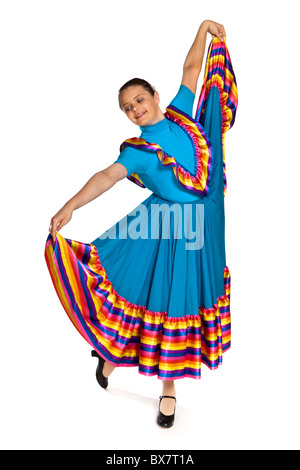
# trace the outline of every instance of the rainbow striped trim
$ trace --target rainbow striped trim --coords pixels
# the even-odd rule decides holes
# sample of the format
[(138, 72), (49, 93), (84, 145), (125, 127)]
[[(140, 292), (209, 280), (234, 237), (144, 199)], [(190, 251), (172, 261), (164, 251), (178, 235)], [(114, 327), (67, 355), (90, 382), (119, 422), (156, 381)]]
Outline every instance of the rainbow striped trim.
[(234, 125), (238, 101), (238, 93), (236, 80), (225, 38), (223, 43), (217, 38), (213, 38), (208, 49), (204, 78), (195, 115), (195, 120), (200, 122), (205, 110), (206, 101), (210, 90), (213, 86), (217, 87), (219, 91), (221, 109), (222, 113), (222, 137), (223, 159), (223, 170), (224, 194), (226, 194), (227, 186), (225, 155), (225, 133)]
[[(212, 157), (211, 144), (209, 139), (200, 123), (195, 121), (189, 116), (177, 108), (171, 105), (166, 108), (165, 117), (179, 125), (188, 135), (193, 145), (194, 153), (194, 175), (189, 172), (185, 167), (177, 162), (175, 158), (166, 153), (158, 144), (146, 142), (146, 140), (139, 138), (131, 138), (124, 141), (119, 148), (121, 152), (125, 146), (129, 146), (142, 149), (156, 152), (161, 163), (165, 166), (172, 167), (177, 181), (186, 188), (192, 191), (206, 196), (208, 192), (212, 169)], [(131, 175), (127, 176), (127, 178), (140, 186), (145, 188), (140, 178), (136, 172)]]
[(229, 349), (231, 344), (230, 296), (230, 273), (228, 267), (224, 267), (224, 278), (225, 294), (217, 299), (212, 308), (199, 308), (199, 316), (188, 315), (178, 318), (168, 317), (167, 312), (156, 312), (147, 310), (145, 306), (135, 305), (119, 295), (107, 278), (106, 272), (100, 261), (96, 247), (92, 244), (85, 244), (64, 238), (57, 232), (54, 244), (51, 234), (46, 238), (45, 257), (54, 287), (63, 307), (76, 329), (95, 350), (106, 360), (116, 366), (138, 366), (139, 373), (148, 376), (156, 376), (162, 380), (173, 380), (186, 377), (201, 379), (201, 363), (205, 364), (211, 369), (216, 369), (222, 362), (223, 353)]

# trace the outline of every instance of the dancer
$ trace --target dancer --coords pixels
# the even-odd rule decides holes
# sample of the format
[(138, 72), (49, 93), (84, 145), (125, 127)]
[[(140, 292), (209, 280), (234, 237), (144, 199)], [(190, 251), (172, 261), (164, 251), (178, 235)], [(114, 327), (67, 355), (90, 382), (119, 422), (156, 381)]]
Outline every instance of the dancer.
[[(223, 354), (231, 345), (230, 291), (230, 272), (226, 263), (224, 197), (227, 187), (225, 157), (225, 134), (234, 124), (238, 99), (236, 81), (227, 46), (224, 25), (206, 19), (201, 24), (184, 63), (182, 80), (177, 94), (163, 113), (159, 105), (161, 99), (157, 90), (145, 80), (137, 78), (128, 81), (119, 90), (119, 104), (122, 111), (141, 131), (140, 137), (127, 138), (120, 146), (120, 154), (113, 164), (95, 174), (51, 219), (45, 250), (46, 262), (57, 294), (67, 314), (78, 331), (93, 348), (92, 355), (98, 359), (96, 376), (101, 388), (108, 388), (108, 378), (116, 367), (137, 367), (139, 373), (148, 376), (155, 376), (162, 381), (162, 393), (158, 402), (157, 424), (167, 428), (174, 424), (176, 403), (175, 380), (186, 378), (201, 379), (201, 363), (214, 370), (223, 362)], [(65, 238), (58, 233), (72, 218), (72, 212), (98, 197), (125, 177), (136, 184), (151, 191), (151, 195), (141, 202), (137, 207), (91, 243), (83, 243)], [(193, 108), (198, 78), (201, 70), (208, 32), (212, 35), (207, 55), (203, 82), (194, 119)]]

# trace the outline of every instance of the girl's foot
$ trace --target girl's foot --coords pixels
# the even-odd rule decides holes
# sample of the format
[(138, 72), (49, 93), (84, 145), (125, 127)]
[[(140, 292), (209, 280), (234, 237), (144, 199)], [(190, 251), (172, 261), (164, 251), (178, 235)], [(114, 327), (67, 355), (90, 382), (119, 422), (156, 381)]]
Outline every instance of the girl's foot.
[[(163, 397), (161, 400), (160, 406), (160, 410), (163, 414), (167, 416), (172, 415), (174, 414), (175, 406), (175, 401), (173, 398)], [(171, 396), (174, 396), (175, 398), (175, 394)]]
[[(172, 398), (164, 397), (166, 398), (162, 398), (161, 402), (160, 407), (161, 412), (165, 415), (171, 415), (174, 413), (175, 405), (175, 400)], [(162, 397), (167, 396), (175, 397), (176, 399), (176, 394), (174, 381), (163, 381), (163, 389), (161, 395)]]
[[(156, 421), (158, 425), (165, 428), (169, 428), (174, 425), (175, 416), (176, 398), (171, 396), (160, 396), (159, 399), (159, 405), (157, 417)], [(165, 400), (171, 400), (173, 401), (174, 407), (172, 413), (165, 414), (162, 410), (162, 402)]]
[(92, 350), (91, 354), (93, 358), (94, 357), (98, 358), (98, 365), (96, 371), (96, 377), (99, 384), (102, 388), (106, 389), (108, 385), (108, 377), (111, 373), (113, 371), (114, 367), (106, 361), (94, 350)]
[(106, 361), (105, 360), (102, 372), (105, 377), (107, 377), (112, 373), (115, 368), (115, 366), (114, 366)]

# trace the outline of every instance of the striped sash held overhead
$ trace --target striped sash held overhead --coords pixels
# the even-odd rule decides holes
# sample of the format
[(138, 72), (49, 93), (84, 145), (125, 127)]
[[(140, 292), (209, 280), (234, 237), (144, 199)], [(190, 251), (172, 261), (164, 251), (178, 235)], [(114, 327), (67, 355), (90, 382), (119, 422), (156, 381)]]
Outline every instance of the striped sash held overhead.
[(236, 79), (233, 69), (225, 38), (223, 42), (217, 38), (213, 38), (210, 44), (207, 55), (203, 84), (201, 90), (195, 114), (195, 120), (202, 123), (206, 104), (210, 89), (213, 87), (217, 87), (219, 91), (221, 109), (222, 113), (222, 138), (223, 160), (223, 170), (224, 196), (226, 193), (227, 185), (225, 155), (225, 134), (233, 125), (235, 121), (236, 113), (238, 102), (238, 95)]

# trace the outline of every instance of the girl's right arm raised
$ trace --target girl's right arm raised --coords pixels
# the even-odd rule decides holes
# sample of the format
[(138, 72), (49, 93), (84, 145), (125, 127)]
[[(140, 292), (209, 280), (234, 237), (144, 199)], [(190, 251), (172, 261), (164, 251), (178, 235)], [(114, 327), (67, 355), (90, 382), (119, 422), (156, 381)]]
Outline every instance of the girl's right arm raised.
[(195, 94), (196, 92), (198, 79), (202, 66), (205, 51), (206, 43), (207, 33), (210, 33), (213, 37), (217, 37), (223, 42), (223, 35), (225, 38), (225, 29), (223, 25), (210, 20), (204, 20), (201, 24), (198, 30), (197, 34), (193, 43), (188, 53), (184, 63), (183, 70), (183, 75), (181, 83), (191, 90)]
[(73, 211), (85, 205), (101, 195), (113, 186), (118, 181), (126, 177), (127, 175), (127, 171), (125, 167), (119, 163), (113, 163), (112, 165), (98, 172), (89, 179), (82, 189), (69, 200), (51, 219), (49, 230), (54, 241), (56, 237), (56, 232), (58, 231), (71, 220)]

